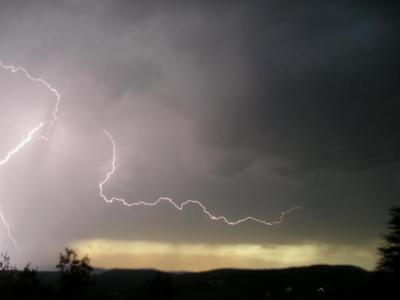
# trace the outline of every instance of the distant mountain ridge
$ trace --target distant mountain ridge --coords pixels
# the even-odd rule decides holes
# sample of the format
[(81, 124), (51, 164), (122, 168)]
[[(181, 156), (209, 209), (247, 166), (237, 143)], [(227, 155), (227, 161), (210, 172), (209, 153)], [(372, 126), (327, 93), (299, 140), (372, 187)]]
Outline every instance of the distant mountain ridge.
[[(121, 269), (99, 270), (93, 275), (98, 291), (102, 294), (108, 294), (111, 298), (118, 294), (117, 298), (126, 299), (132, 298), (137, 299), (278, 299), (295, 295), (295, 299), (311, 299), (320, 297), (324, 294), (335, 295), (342, 298), (353, 295), (361, 295), (370, 282), (372, 273), (359, 267), (343, 265), (344, 266), (315, 265), (306, 267), (297, 267), (282, 269), (261, 269), (257, 270), (237, 269), (221, 269), (199, 272), (166, 272), (150, 269), (133, 270), (129, 269)], [(58, 275), (54, 272), (40, 272), (40, 276), (50, 284)]]

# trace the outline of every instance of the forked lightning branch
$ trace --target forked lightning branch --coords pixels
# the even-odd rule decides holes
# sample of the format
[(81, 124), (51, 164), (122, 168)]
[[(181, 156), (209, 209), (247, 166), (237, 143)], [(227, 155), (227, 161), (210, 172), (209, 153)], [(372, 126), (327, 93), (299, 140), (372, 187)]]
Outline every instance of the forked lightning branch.
[[(251, 216), (247, 216), (236, 220), (232, 220), (225, 216), (221, 215), (214, 215), (202, 202), (195, 200), (186, 200), (179, 204), (171, 198), (165, 197), (161, 197), (155, 201), (151, 202), (138, 201), (136, 202), (129, 202), (122, 198), (112, 197), (107, 197), (104, 192), (104, 185), (109, 182), (116, 169), (116, 143), (111, 134), (105, 130), (104, 132), (106, 136), (110, 141), (112, 146), (112, 153), (111, 168), (106, 174), (103, 180), (98, 184), (99, 192), (99, 197), (108, 203), (118, 202), (127, 207), (142, 206), (154, 207), (162, 202), (166, 202), (178, 210), (183, 211), (185, 207), (190, 205), (197, 206), (211, 221), (221, 221), (231, 226), (238, 225), (245, 222), (255, 222), (264, 225), (271, 226), (283, 223), (285, 215), (297, 210), (301, 209), (301, 206), (295, 206), (285, 211), (281, 212), (279, 218), (274, 221), (268, 221)], [(55, 96), (55, 101), (54, 108), (49, 119), (41, 122), (35, 127), (30, 130), (22, 141), (4, 155), (0, 156), (0, 168), (8, 163), (12, 159), (17, 159), (18, 152), (22, 151), (30, 143), (38, 139), (49, 141), (49, 138), (58, 119), (58, 113), (61, 102), (61, 97), (59, 92), (47, 81), (39, 77), (32, 76), (25, 68), (17, 66), (4, 64), (0, 60), (0, 67), (5, 71), (15, 74), (22, 74), (27, 79), (41, 85)], [(5, 215), (5, 211), (0, 211), (0, 220), (9, 238), (12, 242), (18, 251), (18, 246), (16, 238), (12, 235), (12, 229)]]

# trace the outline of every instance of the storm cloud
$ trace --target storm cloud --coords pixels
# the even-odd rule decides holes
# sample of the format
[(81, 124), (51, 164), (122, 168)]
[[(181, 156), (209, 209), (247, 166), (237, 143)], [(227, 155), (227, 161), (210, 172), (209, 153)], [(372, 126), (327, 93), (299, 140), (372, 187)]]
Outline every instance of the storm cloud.
[[(66, 1), (0, 2), (0, 58), (3, 62), (26, 67), (33, 73), (50, 81), (61, 93), (60, 119), (54, 130), (50, 144), (35, 142), (0, 173), (0, 206), (5, 212), (24, 251), (21, 259), (35, 259), (46, 265), (50, 257), (66, 244), (95, 239), (215, 244), (300, 245), (326, 244), (330, 247), (365, 247), (376, 242), (383, 227), (388, 207), (398, 201), (400, 152), (399, 129), (399, 21), (395, 13), (399, 5), (393, 1), (331, 1), (327, 4), (320, 1), (150, 1)], [(30, 127), (49, 117), (54, 101), (51, 94), (23, 78), (0, 70), (0, 157), (16, 144)], [(110, 168), (112, 149), (102, 129), (110, 131), (117, 143), (117, 173), (107, 185), (106, 193), (134, 200), (153, 201), (163, 195), (181, 201), (192, 199), (202, 200), (214, 213), (227, 215), (234, 219), (249, 215), (272, 220), (279, 218), (280, 212), (295, 205), (303, 205), (303, 209), (288, 216), (284, 224), (267, 228), (254, 224), (233, 227), (211, 222), (196, 208), (190, 208), (182, 214), (165, 205), (155, 208), (129, 208), (103, 203), (98, 194), (98, 183)], [(13, 251), (6, 236), (1, 230), (0, 242)]]

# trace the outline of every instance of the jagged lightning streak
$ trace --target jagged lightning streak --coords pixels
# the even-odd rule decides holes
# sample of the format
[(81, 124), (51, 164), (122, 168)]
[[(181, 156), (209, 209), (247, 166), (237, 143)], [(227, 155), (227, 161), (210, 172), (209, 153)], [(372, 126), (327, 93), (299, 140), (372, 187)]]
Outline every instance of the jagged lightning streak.
[[(4, 69), (13, 73), (17, 73), (20, 72), (24, 74), (26, 78), (34, 82), (41, 84), (54, 94), (56, 98), (56, 103), (51, 115), (52, 117), (50, 121), (46, 122), (42, 122), (36, 127), (35, 127), (29, 132), (27, 137), (22, 141), (13, 149), (7, 153), (5, 157), (0, 161), (0, 167), (8, 163), (12, 157), (16, 154), (25, 146), (32, 141), (33, 137), (40, 132), (45, 124), (47, 124), (46, 134), (42, 134), (40, 137), (47, 141), (49, 138), (52, 129), (55, 123), (58, 119), (58, 112), (61, 99), (59, 92), (46, 81), (46, 80), (32, 76), (25, 68), (17, 66), (11, 65), (7, 65), (0, 61), (0, 67)], [(3, 212), (0, 210), (0, 219), (4, 226), (7, 230), (7, 234), (9, 238), (13, 243), (17, 250), (19, 249), (16, 240), (12, 234), (10, 226), (5, 217)]]
[(7, 154), (1, 161), (0, 159), (0, 166), (4, 165), (9, 162), (10, 159), (18, 152), (27, 144), (33, 139), (34, 134), (38, 132), (43, 127), (44, 123), (45, 122), (41, 122), (38, 126), (34, 128), (29, 132), (27, 137), (19, 144), (12, 150), (9, 152)]
[[(145, 202), (141, 201), (137, 202), (128, 202), (121, 198), (113, 197), (108, 199), (103, 192), (103, 187), (110, 179), (115, 172), (116, 168), (116, 144), (110, 133), (106, 131), (105, 132), (113, 146), (112, 168), (106, 175), (105, 179), (99, 183), (99, 189), (101, 198), (108, 203), (112, 203), (115, 201), (121, 202), (123, 205), (131, 207), (134, 206), (155, 206), (162, 202), (167, 202), (179, 210), (183, 210), (186, 205), (194, 205), (200, 207), (204, 213), (212, 220), (217, 221), (222, 221), (231, 226), (237, 225), (244, 222), (251, 221), (270, 226), (283, 223), (285, 215), (302, 208), (301, 206), (295, 206), (285, 211), (281, 212), (279, 219), (275, 221), (270, 222), (250, 216), (234, 221), (229, 220), (224, 216), (217, 216), (212, 214), (200, 201), (194, 200), (186, 200), (179, 205), (170, 198), (166, 197), (162, 197), (153, 202)], [(32, 76), (25, 68), (12, 65), (7, 65), (0, 61), (0, 67), (13, 73), (21, 72), (31, 81), (41, 84), (55, 95), (56, 101), (54, 108), (51, 115), (52, 117), (50, 121), (46, 122), (41, 122), (38, 126), (33, 128), (28, 134), (28, 136), (6, 155), (0, 162), (0, 167), (5, 164), (25, 146), (38, 134), (46, 127), (46, 134), (41, 134), (40, 137), (48, 142), (53, 126), (58, 121), (58, 112), (61, 99), (59, 92), (44, 79)], [(11, 232), (11, 228), (6, 219), (3, 212), (0, 210), (0, 219), (7, 230), (8, 236), (18, 251), (18, 246), (16, 241)]]
[(0, 211), (0, 219), (3, 224), (5, 227), (7, 231), (7, 234), (9, 238), (12, 242), (17, 250), (18, 252), (19, 250), (19, 248), (16, 240), (12, 234), (11, 232), (11, 228), (7, 221), (6, 220), (2, 211)]
[(39, 77), (35, 77), (30, 74), (25, 68), (18, 66), (11, 65), (7, 65), (0, 61), (0, 67), (13, 73), (21, 72), (29, 79), (34, 82), (39, 83), (46, 87), (48, 90), (54, 94), (56, 98), (56, 102), (54, 108), (52, 112), (52, 117), (50, 121), (47, 126), (46, 135), (42, 135), (41, 138), (48, 140), (51, 131), (54, 125), (58, 119), (58, 115), (59, 107), (61, 101), (61, 97), (59, 93), (56, 88), (53, 87), (50, 83), (43, 79)]
[[(29, 132), (27, 137), (22, 141), (13, 149), (7, 153), (5, 157), (1, 160), (0, 161), (0, 167), (8, 163), (13, 156), (18, 152), (27, 144), (33, 139), (35, 133), (37, 133), (43, 127), (44, 123), (42, 121), (38, 126), (34, 128)], [(18, 245), (14, 236), (12, 235), (10, 226), (6, 220), (3, 212), (1, 210), (0, 213), (0, 219), (5, 227), (7, 231), (7, 234), (9, 238), (13, 243), (15, 247), (18, 251), (19, 248)]]
[(112, 156), (111, 169), (107, 173), (105, 177), (99, 184), (99, 192), (100, 196), (104, 201), (108, 203), (112, 203), (115, 201), (122, 203), (125, 206), (131, 207), (134, 206), (151, 206), (153, 207), (157, 205), (161, 202), (166, 202), (170, 204), (180, 211), (184, 210), (184, 207), (191, 204), (200, 207), (204, 214), (206, 214), (211, 220), (216, 221), (222, 221), (229, 225), (233, 226), (242, 223), (250, 221), (256, 222), (265, 225), (271, 226), (279, 224), (283, 222), (285, 215), (302, 208), (301, 206), (295, 206), (285, 211), (281, 212), (279, 219), (274, 221), (270, 222), (250, 216), (234, 221), (229, 220), (224, 216), (217, 216), (212, 214), (200, 201), (194, 200), (187, 200), (183, 202), (179, 205), (170, 198), (166, 197), (161, 197), (157, 200), (153, 202), (145, 202), (141, 201), (135, 202), (128, 202), (122, 198), (113, 197), (111, 198), (107, 198), (103, 191), (103, 186), (108, 182), (115, 172), (116, 168), (116, 144), (112, 136), (108, 131), (104, 130), (104, 132), (111, 142), (112, 144)]

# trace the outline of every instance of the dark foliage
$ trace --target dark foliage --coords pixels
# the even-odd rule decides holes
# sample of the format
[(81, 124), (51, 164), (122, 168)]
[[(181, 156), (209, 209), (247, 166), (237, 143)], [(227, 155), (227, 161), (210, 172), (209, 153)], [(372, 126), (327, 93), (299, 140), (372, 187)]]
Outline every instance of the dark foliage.
[(40, 282), (37, 270), (30, 268), (32, 267), (28, 264), (22, 271), (18, 271), (16, 267), (13, 265), (11, 263), (10, 257), (6, 254), (1, 253), (0, 256), (0, 298), (3, 299), (3, 295), (5, 299), (13, 297), (13, 298), (26, 299), (29, 297), (33, 297), (38, 296), (42, 293), (40, 286)]
[(65, 248), (64, 252), (60, 253), (59, 258), (59, 262), (56, 267), (59, 269), (61, 283), (60, 281), (61, 293), (67, 298), (73, 297), (75, 299), (87, 297), (93, 284), (91, 273), (94, 270), (90, 264), (90, 260), (88, 256), (84, 256), (83, 258), (79, 258), (77, 253), (73, 249)]
[(377, 250), (381, 257), (378, 263), (377, 269), (380, 271), (392, 273), (395, 276), (400, 276), (400, 207), (393, 207), (390, 211), (391, 217), (387, 224), (387, 228), (388, 232), (383, 236), (385, 244)]

